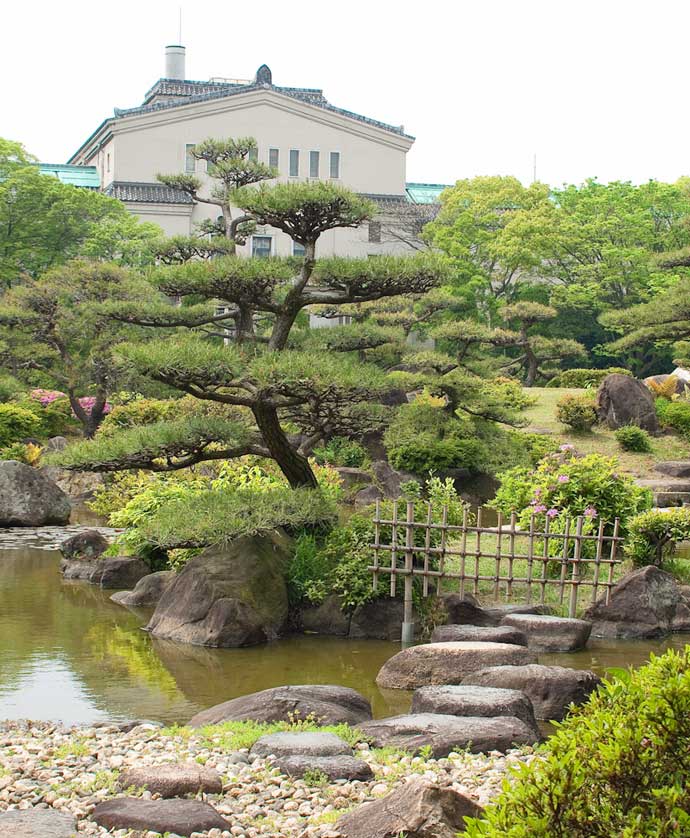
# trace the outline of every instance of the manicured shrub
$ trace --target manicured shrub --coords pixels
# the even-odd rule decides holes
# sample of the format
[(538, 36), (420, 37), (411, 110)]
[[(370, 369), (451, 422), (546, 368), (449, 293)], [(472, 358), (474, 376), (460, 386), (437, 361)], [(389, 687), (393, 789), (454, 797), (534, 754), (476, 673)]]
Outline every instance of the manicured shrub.
[(111, 435), (119, 430), (140, 425), (150, 424), (170, 417), (175, 411), (176, 401), (172, 400), (137, 398), (128, 402), (114, 407), (101, 423), (98, 432), (99, 436)]
[(507, 407), (520, 411), (524, 410), (534, 405), (537, 401), (537, 397), (530, 394), (528, 390), (524, 388), (521, 382), (515, 379), (501, 376), (490, 380), (488, 383), (496, 395), (500, 397), (503, 402)]
[(32, 412), (25, 408), (15, 404), (0, 404), (0, 447), (4, 448), (27, 437), (34, 437), (41, 434), (41, 423), (39, 418)]
[(569, 426), (572, 430), (580, 432), (590, 431), (597, 421), (597, 417), (593, 397), (588, 393), (565, 395), (557, 402), (556, 411), (556, 419), (560, 422)]
[(0, 403), (8, 402), (22, 392), (23, 386), (20, 382), (11, 376), (7, 375), (0, 375)]
[(537, 757), (529, 765), (518, 768), (513, 783), (506, 782), (503, 792), (487, 809), (482, 819), (471, 819), (464, 834), (469, 838), (672, 838), (690, 834), (690, 646), (681, 652), (669, 651), (661, 657), (652, 656), (649, 665), (605, 683), (583, 707), (575, 708), (537, 753)]
[(635, 516), (628, 523), (629, 534), (625, 544), (625, 554), (638, 566), (652, 564), (660, 566), (673, 556), (677, 543), (690, 540), (690, 508), (680, 507), (664, 510), (650, 510)]
[(602, 519), (611, 524), (617, 516), (621, 523), (621, 531), (625, 532), (627, 522), (633, 516), (651, 507), (652, 500), (650, 491), (637, 486), (632, 477), (620, 473), (617, 460), (594, 453), (580, 458), (571, 445), (562, 445), (559, 453), (545, 457), (534, 469), (520, 467), (512, 469), (499, 476), (500, 486), (490, 505), (507, 515), (514, 511), (518, 513), (522, 525), (527, 526), (534, 512), (542, 522), (548, 515), (554, 527), (566, 514), (573, 516), (583, 515), (591, 521)]
[(326, 444), (315, 449), (313, 453), (313, 457), (317, 463), (345, 467), (361, 467), (366, 463), (368, 456), (366, 449), (359, 442), (343, 437), (333, 437)]
[(607, 376), (613, 374), (620, 374), (632, 376), (632, 373), (627, 369), (615, 367), (611, 367), (602, 369), (573, 368), (561, 372), (549, 381), (547, 386), (553, 388), (578, 388), (597, 387), (603, 380)]
[(615, 437), (618, 443), (623, 450), (632, 452), (647, 453), (652, 450), (649, 434), (644, 430), (634, 425), (628, 425), (622, 427), (615, 431)]
[(686, 438), (690, 439), (690, 401), (678, 400), (674, 401), (670, 401), (664, 398), (657, 398), (655, 401), (656, 410), (659, 420), (663, 427), (674, 430)]

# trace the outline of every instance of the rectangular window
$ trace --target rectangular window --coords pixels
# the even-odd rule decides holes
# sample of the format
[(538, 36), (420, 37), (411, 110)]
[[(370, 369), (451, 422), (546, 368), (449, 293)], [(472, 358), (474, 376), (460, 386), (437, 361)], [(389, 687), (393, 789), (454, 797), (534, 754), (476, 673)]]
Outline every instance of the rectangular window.
[(289, 161), (289, 177), (299, 177), (299, 150), (290, 150)]
[(273, 148), (269, 148), (269, 166), (278, 170), (279, 166), (279, 149)]
[(111, 156), (109, 152), (107, 155), (107, 171), (109, 174), (110, 170), (111, 162)]
[(381, 243), (381, 222), (373, 221), (369, 223), (368, 230), (368, 241), (372, 243)]
[(305, 247), (301, 244), (297, 242), (293, 241), (293, 256), (302, 258), (305, 254)]
[(185, 144), (185, 171), (188, 173), (195, 173), (195, 165), (196, 161), (192, 153), (195, 147), (195, 144)]
[(251, 149), (250, 150), (248, 154), (248, 159), (253, 162), (257, 162), (258, 160), (258, 149), (259, 148), (255, 147)]
[(334, 179), (338, 179), (340, 176), (340, 152), (330, 152), (330, 178)]
[(272, 236), (252, 236), (252, 256), (258, 258), (267, 258), (271, 256), (272, 244)]
[(319, 178), (319, 169), (320, 155), (319, 151), (310, 151), (309, 160), (309, 164), (310, 178)]

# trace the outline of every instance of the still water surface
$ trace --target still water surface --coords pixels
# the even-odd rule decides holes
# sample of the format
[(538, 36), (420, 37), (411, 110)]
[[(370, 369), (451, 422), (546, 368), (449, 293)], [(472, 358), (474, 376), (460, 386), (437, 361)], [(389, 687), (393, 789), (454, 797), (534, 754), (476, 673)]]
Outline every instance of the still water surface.
[[(143, 718), (183, 723), (199, 710), (240, 695), (283, 684), (332, 683), (353, 687), (370, 699), (377, 717), (408, 711), (410, 694), (377, 689), (374, 679), (380, 667), (400, 646), (383, 641), (355, 641), (299, 635), (265, 646), (242, 649), (209, 649), (157, 640), (141, 630), (151, 612), (134, 612), (110, 602), (110, 592), (81, 582), (64, 583), (59, 572), (59, 552), (30, 546), (0, 550), (0, 719), (25, 718), (59, 720), (69, 723), (90, 723), (98, 720)], [(651, 653), (684, 646), (690, 635), (679, 635), (663, 641), (610, 642), (594, 641), (584, 653), (539, 656), (541, 662), (605, 671), (606, 667), (641, 665)]]

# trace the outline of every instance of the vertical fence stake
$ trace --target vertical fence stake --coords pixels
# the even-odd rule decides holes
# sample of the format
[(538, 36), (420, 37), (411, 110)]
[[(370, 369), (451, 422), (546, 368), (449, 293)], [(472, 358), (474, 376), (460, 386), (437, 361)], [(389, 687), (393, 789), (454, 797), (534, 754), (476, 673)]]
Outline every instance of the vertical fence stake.
[(582, 516), (578, 516), (576, 520), (575, 552), (572, 567), (571, 586), (569, 606), (569, 617), (573, 618), (576, 616), (577, 608), (580, 568), (579, 566), (580, 562), (582, 547), (582, 534), (583, 520)]
[(468, 510), (467, 506), (463, 506), (463, 516), (461, 534), (462, 532), (460, 552), (460, 595), (463, 599), (465, 592), (466, 555), (468, 516)]
[(502, 514), (499, 510), (497, 520), (497, 532), (496, 555), (496, 562), (494, 582), (494, 600), (499, 600), (499, 583), (501, 567), (502, 549), (503, 521)]
[(396, 573), (397, 567), (397, 536), (398, 502), (394, 500), (393, 504), (392, 527), (391, 552), (391, 570), (390, 591), (390, 595), (393, 599), (396, 595), (397, 585), (397, 577)]
[(378, 587), (379, 577), (378, 569), (379, 565), (380, 527), (380, 499), (376, 498), (375, 515), (374, 549), (373, 591), (376, 592)]
[(414, 641), (414, 625), (413, 602), (412, 598), (413, 586), (414, 542), (414, 503), (408, 500), (406, 512), (405, 564), (404, 591), (404, 611), (401, 638), (403, 645), (411, 645)]
[(565, 525), (563, 546), (563, 550), (561, 560), (561, 570), (559, 588), (559, 601), (562, 606), (564, 600), (566, 575), (568, 563), (568, 552), (570, 533), (570, 526), (571, 520), (568, 515), (565, 520)]
[(528, 544), (527, 567), (527, 596), (526, 598), (527, 604), (531, 604), (532, 600), (532, 584), (533, 570), (534, 542), (535, 516), (533, 511), (530, 518), (529, 540)]
[(473, 591), (474, 595), (477, 596), (479, 592), (479, 567), (481, 552), (481, 531), (482, 509), (480, 506), (477, 511), (476, 534), (476, 547), (475, 552)]
[(550, 558), (549, 548), (550, 526), (550, 519), (547, 515), (545, 519), (543, 552), (543, 558), (540, 585), (540, 604), (544, 604), (545, 600), (547, 573), (548, 565)]
[(613, 536), (611, 542), (609, 571), (606, 592), (606, 604), (608, 605), (610, 601), (610, 594), (613, 584), (614, 566), (614, 562), (616, 559), (616, 554), (618, 542), (619, 526), (619, 518), (616, 518), (614, 522)]
[(603, 518), (600, 518), (596, 545), (596, 549), (593, 584), (592, 589), (592, 602), (596, 601), (600, 581), (601, 563), (603, 550), (604, 532), (604, 523)]
[(506, 589), (507, 599), (508, 600), (512, 599), (513, 587), (513, 566), (515, 558), (515, 534), (517, 523), (516, 513), (512, 511), (510, 522), (510, 553), (508, 563), (508, 580)]
[(442, 581), (444, 572), (447, 526), (448, 508), (444, 505), (442, 509), (441, 536), (440, 544), (439, 575), (437, 578), (437, 595), (440, 596), (442, 589)]

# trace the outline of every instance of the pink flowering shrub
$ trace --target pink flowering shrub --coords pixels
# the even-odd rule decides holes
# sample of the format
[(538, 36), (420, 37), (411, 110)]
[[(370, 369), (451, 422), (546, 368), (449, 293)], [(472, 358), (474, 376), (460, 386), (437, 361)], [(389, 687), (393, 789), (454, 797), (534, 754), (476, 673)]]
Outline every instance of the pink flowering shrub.
[(516, 512), (521, 526), (528, 526), (533, 513), (541, 526), (549, 519), (551, 531), (560, 531), (559, 522), (567, 516), (584, 516), (585, 529), (595, 529), (602, 518), (608, 526), (618, 517), (624, 534), (627, 521), (635, 515), (651, 507), (652, 500), (650, 492), (637, 486), (631, 476), (619, 473), (617, 459), (595, 454), (580, 457), (572, 446), (565, 445), (556, 453), (543, 458), (534, 469), (522, 467), (513, 468), (499, 476), (500, 486), (494, 499), (489, 505), (507, 515)]
[[(43, 407), (47, 407), (59, 399), (66, 399), (67, 395), (61, 391), (41, 389), (39, 388), (31, 391), (29, 395), (31, 399), (39, 402)], [(88, 415), (91, 415), (96, 399), (92, 396), (85, 396), (78, 399), (80, 405)], [(107, 415), (111, 411), (112, 407), (107, 401), (102, 412)]]

